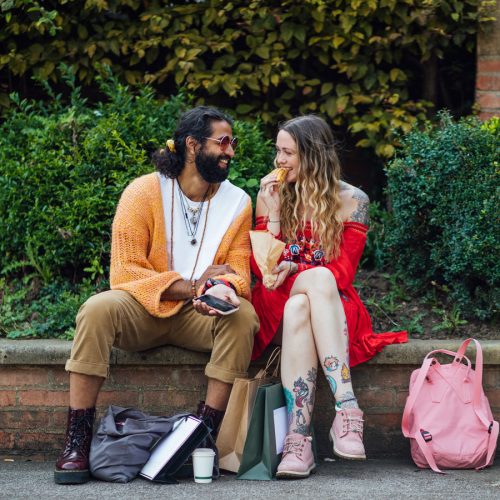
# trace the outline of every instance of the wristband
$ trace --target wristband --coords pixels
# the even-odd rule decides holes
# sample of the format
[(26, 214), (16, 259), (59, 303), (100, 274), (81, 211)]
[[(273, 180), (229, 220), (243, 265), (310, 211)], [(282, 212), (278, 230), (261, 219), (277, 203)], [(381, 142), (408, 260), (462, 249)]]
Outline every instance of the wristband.
[(205, 283), (204, 290), (203, 288), (203, 293), (204, 293), (210, 288), (216, 285), (222, 284), (231, 288), (236, 292), (236, 290), (233, 284), (228, 281), (224, 279), (219, 279), (209, 278)]
[(197, 297), (196, 288), (196, 281), (197, 280), (193, 279), (191, 281), (191, 290), (193, 299)]

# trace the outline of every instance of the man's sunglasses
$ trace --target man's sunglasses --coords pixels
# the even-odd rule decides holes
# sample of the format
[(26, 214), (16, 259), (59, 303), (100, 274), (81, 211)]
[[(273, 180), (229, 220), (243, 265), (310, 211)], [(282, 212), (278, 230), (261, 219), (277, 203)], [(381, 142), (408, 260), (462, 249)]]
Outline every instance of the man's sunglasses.
[(225, 152), (229, 146), (230, 144), (233, 150), (235, 150), (237, 146), (238, 140), (235, 136), (231, 139), (229, 136), (225, 135), (218, 139), (217, 139), (209, 137), (205, 137), (205, 139), (211, 140), (219, 143), (220, 148), (222, 152)]

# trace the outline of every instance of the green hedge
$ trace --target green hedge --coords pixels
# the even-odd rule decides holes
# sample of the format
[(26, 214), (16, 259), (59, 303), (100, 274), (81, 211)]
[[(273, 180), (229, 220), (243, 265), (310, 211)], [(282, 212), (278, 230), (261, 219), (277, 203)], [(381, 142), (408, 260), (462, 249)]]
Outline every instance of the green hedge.
[(385, 226), (385, 246), (386, 260), (408, 278), (409, 285), (420, 291), (444, 292), (443, 296), (466, 317), (490, 318), (498, 313), (500, 276), (500, 195), (500, 120), (495, 118), (483, 124), (477, 120), (470, 118), (455, 122), (445, 113), (441, 113), (441, 125), (420, 131), (415, 130), (404, 138), (401, 150), (387, 168), (388, 193), (392, 207), (392, 214)]
[(221, 104), (243, 116), (251, 115), (274, 125), (278, 120), (302, 113), (319, 112), (335, 126), (347, 127), (360, 147), (372, 148), (379, 156), (390, 157), (393, 153), (394, 130), (409, 131), (416, 118), (423, 116), (437, 93), (447, 88), (446, 105), (468, 85), (473, 90), (473, 71), (464, 65), (464, 53), (473, 54), (480, 23), (490, 20), (494, 2), (486, 0), (284, 0), (277, 2), (258, 0), (163, 1), (159, 0), (68, 0), (56, 2), (43, 2), (36, 0), (7, 0), (0, 3), (0, 106), (8, 105), (8, 92), (21, 88), (33, 90), (30, 76), (61, 83), (60, 61), (71, 65), (79, 81), (92, 93), (96, 76), (106, 64), (127, 84), (149, 83), (165, 95), (172, 95), (180, 85), (196, 96), (197, 102)]
[[(67, 105), (55, 94), (51, 104), (15, 99), (17, 103), (0, 126), (0, 260), (0, 330), (15, 336), (21, 332), (36, 335), (49, 331), (56, 336), (64, 332), (72, 324), (79, 303), (93, 291), (107, 286), (111, 224), (117, 202), (123, 189), (133, 178), (153, 170), (149, 155), (170, 136), (180, 113), (189, 103), (183, 93), (162, 102), (155, 99), (151, 90), (145, 87), (135, 95), (112, 77), (100, 81), (101, 91), (108, 96), (106, 101), (95, 105), (87, 105), (69, 72), (65, 78), (72, 89), (72, 101)], [(240, 140), (236, 157), (232, 162), (230, 178), (236, 185), (244, 188), (255, 198), (260, 178), (272, 167), (273, 153), (271, 142), (265, 139), (259, 123), (236, 121), (234, 129)]]

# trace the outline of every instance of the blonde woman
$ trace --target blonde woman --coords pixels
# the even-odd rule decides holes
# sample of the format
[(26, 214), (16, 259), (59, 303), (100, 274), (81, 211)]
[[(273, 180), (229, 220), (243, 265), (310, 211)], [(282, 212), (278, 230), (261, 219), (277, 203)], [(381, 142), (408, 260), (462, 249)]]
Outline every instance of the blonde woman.
[(256, 229), (268, 231), (287, 245), (274, 272), (276, 280), (270, 289), (262, 285), (262, 276), (253, 258), (251, 262), (257, 282), (253, 291), (253, 304), (260, 318), (261, 326), (254, 343), (253, 359), (257, 358), (271, 341), (282, 344), (282, 367), (281, 376), (286, 398), (289, 424), (283, 455), (277, 474), (278, 478), (306, 478), (315, 467), (311, 446), (310, 425), (313, 411), (318, 369), (323, 371), (335, 399), (335, 416), (330, 433), (334, 454), (344, 458), (362, 460), (366, 458), (363, 442), (363, 413), (359, 408), (351, 380), (350, 367), (372, 358), (384, 345), (408, 341), (406, 332), (374, 335), (370, 319), (353, 286), (354, 276), (366, 241), (369, 199), (363, 191), (340, 180), (340, 167), (331, 130), (323, 119), (309, 115), (289, 120), (280, 127), (276, 142), (276, 167), (286, 170), (286, 178), (280, 183), (283, 172), (275, 171), (262, 178), (256, 208)]

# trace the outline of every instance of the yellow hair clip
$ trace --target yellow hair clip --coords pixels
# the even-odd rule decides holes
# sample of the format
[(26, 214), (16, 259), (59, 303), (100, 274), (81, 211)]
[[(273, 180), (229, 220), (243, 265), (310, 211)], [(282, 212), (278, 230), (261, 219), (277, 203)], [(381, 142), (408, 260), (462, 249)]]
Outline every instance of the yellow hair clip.
[(171, 153), (175, 153), (176, 151), (174, 140), (170, 139), (166, 141), (166, 144), (168, 148)]

